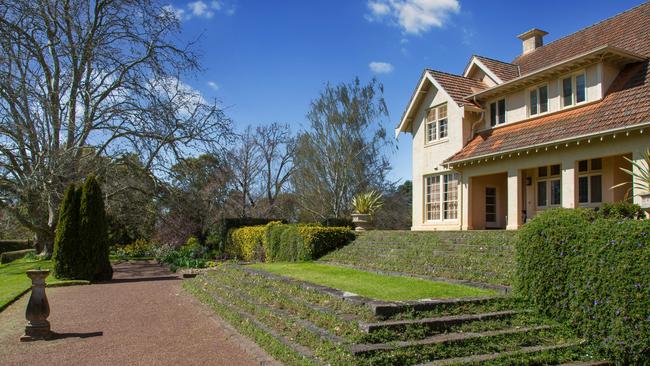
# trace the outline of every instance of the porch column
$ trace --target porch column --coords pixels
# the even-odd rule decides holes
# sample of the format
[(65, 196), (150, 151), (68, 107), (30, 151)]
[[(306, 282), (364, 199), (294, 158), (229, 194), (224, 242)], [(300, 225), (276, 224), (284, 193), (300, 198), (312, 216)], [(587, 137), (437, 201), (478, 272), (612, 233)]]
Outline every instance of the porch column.
[(575, 208), (577, 199), (576, 198), (576, 177), (575, 173), (576, 171), (575, 167), (576, 165), (575, 160), (571, 157), (566, 157), (561, 163), (561, 207), (566, 208)]
[(461, 175), (461, 193), (460, 197), (461, 201), (461, 230), (470, 230), (472, 229), (469, 223), (470, 211), (470, 179), (466, 173)]
[(506, 230), (515, 230), (519, 228), (521, 219), (521, 212), (522, 208), (521, 201), (521, 192), (520, 185), (521, 179), (519, 170), (515, 169), (509, 168), (507, 174), (507, 223)]
[[(640, 205), (642, 204), (642, 198), (639, 194), (649, 193), (648, 192), (644, 192), (639, 188), (635, 187), (638, 185), (638, 179), (632, 176), (632, 183), (633, 191), (632, 189), (633, 199), (633, 203)], [(635, 163), (640, 165), (646, 168), (646, 169), (650, 168), (645, 165), (645, 162), (642, 156), (643, 152), (642, 150), (635, 150), (632, 154), (632, 159)], [(636, 175), (640, 174), (640, 170), (638, 166), (633, 165), (632, 169), (635, 174)]]

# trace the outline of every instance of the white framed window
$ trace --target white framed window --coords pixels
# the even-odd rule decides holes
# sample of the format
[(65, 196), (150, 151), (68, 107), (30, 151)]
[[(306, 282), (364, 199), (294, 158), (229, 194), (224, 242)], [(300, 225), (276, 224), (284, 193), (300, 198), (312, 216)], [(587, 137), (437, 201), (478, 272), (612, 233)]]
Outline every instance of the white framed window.
[(598, 205), (602, 202), (603, 191), (602, 172), (602, 159), (598, 158), (597, 159), (583, 160), (578, 162), (578, 203), (583, 206)]
[(538, 208), (557, 207), (561, 205), (561, 171), (559, 163), (558, 164), (548, 166), (538, 167), (536, 185), (536, 191), (537, 195), (536, 199)]
[(548, 112), (548, 85), (545, 84), (534, 88), (529, 90), (529, 116), (534, 116), (539, 114), (543, 114)]
[(426, 221), (433, 221), (456, 220), (458, 217), (458, 209), (459, 183), (460, 175), (457, 173), (447, 173), (445, 174), (433, 175), (425, 177), (425, 217)]
[(447, 103), (429, 109), (427, 113), (425, 124), (425, 142), (429, 143), (446, 138), (448, 135), (448, 126)]
[(562, 107), (568, 107), (586, 102), (586, 75), (584, 71), (563, 78), (560, 80)]
[(506, 106), (505, 99), (500, 99), (495, 101), (490, 104), (490, 123), (492, 127), (502, 124), (506, 122)]

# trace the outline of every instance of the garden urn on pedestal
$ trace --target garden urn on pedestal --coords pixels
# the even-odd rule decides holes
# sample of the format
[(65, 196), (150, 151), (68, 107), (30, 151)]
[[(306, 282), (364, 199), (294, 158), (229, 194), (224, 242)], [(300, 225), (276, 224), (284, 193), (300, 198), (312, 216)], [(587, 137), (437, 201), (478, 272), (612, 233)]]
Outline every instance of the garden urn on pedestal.
[(352, 220), (355, 225), (355, 231), (365, 231), (373, 229), (372, 218), (370, 214), (362, 214), (354, 213), (356, 214), (352, 214)]
[(371, 191), (370, 192), (359, 194), (352, 198), (352, 207), (354, 211), (352, 218), (356, 231), (364, 231), (373, 229), (373, 214), (383, 205), (381, 192)]
[(37, 269), (39, 270), (27, 270), (27, 275), (32, 281), (31, 293), (26, 311), (27, 324), (25, 328), (25, 334), (19, 339), (22, 341), (30, 341), (51, 338), (50, 324), (47, 319), (50, 313), (49, 305), (45, 290), (45, 280), (51, 271)]

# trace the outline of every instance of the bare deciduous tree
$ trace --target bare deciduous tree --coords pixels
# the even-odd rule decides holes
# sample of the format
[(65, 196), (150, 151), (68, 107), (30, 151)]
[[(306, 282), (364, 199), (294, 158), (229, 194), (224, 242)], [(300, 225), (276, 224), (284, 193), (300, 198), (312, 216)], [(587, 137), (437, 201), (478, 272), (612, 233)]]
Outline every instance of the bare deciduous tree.
[(277, 198), (285, 189), (289, 182), (294, 169), (293, 160), (295, 153), (296, 146), (295, 139), (292, 135), (289, 125), (277, 123), (273, 123), (269, 125), (256, 127), (256, 140), (262, 162), (262, 188), (265, 195), (267, 207), (265, 215), (273, 214)]
[(191, 49), (192, 45), (178, 46), (173, 37), (180, 27), (175, 14), (151, 0), (0, 0), (0, 207), (12, 213), (20, 223), (32, 230), (47, 252), (51, 251), (59, 204), (65, 186), (94, 170), (93, 159), (131, 152), (138, 154), (147, 169), (155, 169), (158, 164), (168, 164), (187, 151), (196, 151), (203, 143), (218, 141), (228, 132), (229, 123), (215, 103), (208, 103), (188, 86), (179, 81), (180, 72), (198, 70), (197, 58)]
[(258, 192), (254, 192), (257, 187), (257, 180), (262, 171), (262, 161), (259, 147), (255, 139), (256, 137), (249, 125), (245, 131), (236, 138), (236, 143), (227, 154), (235, 188), (237, 191), (237, 196), (235, 200), (237, 209), (241, 217), (248, 217), (252, 207), (255, 207), (257, 199)]

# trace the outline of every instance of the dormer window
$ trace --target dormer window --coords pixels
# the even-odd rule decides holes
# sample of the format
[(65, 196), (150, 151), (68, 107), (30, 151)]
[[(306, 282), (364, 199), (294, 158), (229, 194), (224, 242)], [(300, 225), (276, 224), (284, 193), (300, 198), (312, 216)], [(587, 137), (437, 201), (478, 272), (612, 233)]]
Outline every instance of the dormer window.
[(529, 91), (530, 105), (529, 113), (531, 117), (532, 116), (545, 113), (548, 111), (548, 85), (544, 85), (533, 89)]
[(562, 101), (563, 107), (566, 107), (582, 103), (586, 101), (586, 78), (584, 72), (582, 73), (576, 74), (562, 79)]
[(426, 143), (429, 143), (446, 138), (448, 136), (448, 132), (447, 103), (434, 107), (428, 110), (427, 114), (426, 121), (425, 135)]
[(505, 115), (506, 110), (505, 99), (501, 99), (491, 103), (490, 106), (490, 123), (492, 127), (502, 124), (506, 122), (506, 113)]

